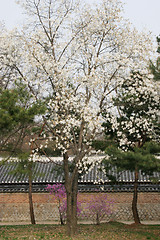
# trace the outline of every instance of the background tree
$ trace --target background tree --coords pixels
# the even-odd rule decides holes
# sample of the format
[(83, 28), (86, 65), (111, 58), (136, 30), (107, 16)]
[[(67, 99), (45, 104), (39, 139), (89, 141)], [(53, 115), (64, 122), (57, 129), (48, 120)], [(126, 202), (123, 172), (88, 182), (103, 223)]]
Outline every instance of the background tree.
[(157, 136), (157, 129), (159, 109), (159, 96), (157, 90), (157, 84), (153, 80), (148, 78), (148, 76), (142, 75), (138, 73), (132, 73), (131, 76), (130, 82), (122, 84), (123, 88), (120, 92), (119, 90), (118, 96), (114, 98), (115, 104), (118, 108), (118, 112), (117, 123), (115, 127), (116, 131), (116, 140), (118, 148), (114, 145), (107, 148), (105, 152), (109, 155), (109, 159), (104, 161), (105, 167), (107, 171), (111, 166), (116, 166), (118, 171), (128, 170), (133, 171), (135, 176), (134, 185), (133, 198), (132, 205), (133, 217), (136, 224), (140, 224), (140, 219), (138, 213), (137, 207), (138, 191), (138, 182), (139, 170), (146, 174), (148, 174), (152, 176), (154, 172), (160, 170), (160, 161), (156, 158), (154, 154), (160, 152), (160, 146), (159, 142), (157, 143), (159, 136)]
[(30, 214), (31, 224), (36, 224), (34, 212), (33, 200), (32, 195), (32, 181), (33, 177), (34, 165), (33, 161), (29, 160), (30, 153), (19, 153), (18, 156), (19, 160), (17, 166), (15, 170), (10, 173), (12, 174), (16, 174), (21, 177), (21, 175), (25, 174), (27, 176), (28, 180), (28, 192), (29, 206), (29, 210)]
[(31, 133), (31, 128), (35, 123), (35, 117), (39, 115), (43, 112), (44, 112), (44, 105), (41, 105), (43, 104), (39, 102), (35, 103), (32, 103), (31, 96), (23, 84), (15, 84), (17, 85), (13, 88), (7, 89), (0, 89), (0, 117), (1, 115), (0, 122), (0, 152), (6, 152), (6, 153), (11, 155), (16, 154), (16, 150), (21, 149), (23, 142), (24, 138), (30, 133)]
[[(154, 80), (159, 82), (160, 80), (160, 56), (158, 56), (156, 62), (157, 63), (153, 63), (153, 61), (150, 61), (150, 68), (152, 75), (153, 73), (154, 79)], [(157, 37), (158, 48), (157, 51), (159, 55), (160, 53), (160, 37)], [(157, 131), (159, 128), (159, 136), (160, 134), (160, 117), (159, 115), (158, 123), (159, 123)], [(159, 97), (160, 95), (160, 88), (159, 90)]]
[(3, 157), (2, 164), (5, 164), (7, 159), (10, 159), (10, 157), (15, 156), (19, 159), (16, 160), (19, 161), (18, 166), (16, 170), (18, 174), (26, 173), (28, 177), (29, 185), (29, 201), (31, 221), (32, 224), (35, 224), (35, 220), (33, 207), (32, 194), (32, 165), (33, 165), (32, 161), (28, 161), (29, 156), (33, 149), (27, 149), (25, 154), (23, 153), (24, 149), (23, 148), (23, 143), (26, 136), (31, 139), (31, 133), (33, 133), (32, 128), (35, 127), (35, 117), (43, 113), (45, 108), (41, 101), (34, 103), (33, 104), (31, 94), (27, 90), (24, 84), (20, 83), (20, 81), (16, 81), (12, 87), (8, 88), (0, 88), (0, 117), (1, 115), (0, 122), (0, 152)]
[[(43, 121), (45, 122), (46, 132), (50, 134), (49, 138), (57, 142), (56, 148), (62, 149), (63, 153), (63, 159), (62, 168), (64, 169), (65, 185), (67, 197), (67, 222), (68, 234), (72, 235), (76, 232), (77, 224), (77, 204), (78, 170), (83, 167), (84, 172), (87, 167), (86, 160), (92, 148), (92, 142), (102, 131), (101, 125), (104, 119), (101, 112), (105, 107), (107, 119), (112, 105), (112, 95), (116, 93), (117, 87), (121, 87), (124, 81), (128, 81), (128, 77), (129, 69), (138, 70), (144, 70), (150, 54), (152, 50), (152, 43), (149, 34), (139, 33), (134, 29), (121, 17), (122, 5), (118, 0), (109, 0), (101, 2), (97, 6), (80, 4), (76, 1), (46, 0), (23, 0), (19, 2), (29, 16), (30, 22), (22, 33), (16, 32), (7, 33), (2, 33), (2, 40), (0, 44), (1, 68), (5, 69), (6, 66), (12, 69), (12, 78), (20, 76), (26, 85), (33, 97), (33, 102), (43, 98), (47, 98), (47, 112), (43, 117)], [(43, 132), (43, 137), (48, 141), (47, 135)], [(33, 157), (36, 161), (37, 151)]]
[[(159, 81), (160, 81), (160, 57), (158, 56), (155, 65), (151, 60), (150, 63), (150, 69), (151, 71), (154, 76), (154, 80)], [(158, 36), (157, 38), (157, 42), (158, 46), (157, 51), (159, 55), (160, 53), (160, 39)]]

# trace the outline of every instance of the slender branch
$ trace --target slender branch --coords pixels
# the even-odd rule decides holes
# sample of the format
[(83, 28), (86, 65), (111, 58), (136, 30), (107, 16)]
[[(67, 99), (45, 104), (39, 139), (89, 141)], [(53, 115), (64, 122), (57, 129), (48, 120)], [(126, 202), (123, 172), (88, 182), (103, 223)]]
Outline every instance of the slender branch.
[(49, 75), (44, 65), (44, 63), (43, 65), (37, 57), (36, 57), (34, 53), (32, 53), (33, 56), (36, 60), (42, 67), (45, 72), (48, 76), (53, 90), (54, 90), (55, 87), (53, 83), (52, 79)]
[(76, 152), (78, 151), (76, 138), (74, 130), (72, 128), (72, 132), (74, 141), (75, 150), (73, 151)]
[[(117, 87), (121, 85), (120, 84), (118, 85), (114, 88), (109, 91), (104, 97), (104, 95), (107, 89), (108, 85), (105, 86), (104, 89), (102, 97), (100, 102), (99, 107), (101, 110), (103, 102), (107, 95), (108, 95), (112, 92), (117, 88), (119, 88)], [(114, 72), (110, 78), (110, 82), (116, 74), (119, 69), (122, 65), (119, 65), (118, 67)]]
[(37, 13), (37, 15), (41, 24), (42, 28), (43, 28), (46, 35), (50, 43), (52, 44), (52, 40), (49, 35), (44, 24), (43, 23), (42, 18), (41, 18), (38, 5), (39, 5), (40, 1), (39, 1), (37, 5), (34, 1), (34, 3)]
[(85, 124), (85, 122), (83, 118), (80, 128), (80, 130), (78, 144), (78, 149), (80, 149), (82, 144), (83, 136), (83, 132)]
[(68, 47), (75, 38), (80, 31), (83, 31), (81, 30), (86, 26), (88, 25), (86, 23), (83, 27), (83, 28), (80, 28), (70, 40), (66, 45), (60, 55), (58, 59), (58, 63), (62, 57), (64, 53), (67, 49)]
[(38, 99), (36, 95), (33, 90), (33, 89), (30, 85), (26, 78), (21, 71), (15, 64), (14, 67), (18, 72), (25, 82), (27, 82), (28, 87), (33, 95), (38, 102)]

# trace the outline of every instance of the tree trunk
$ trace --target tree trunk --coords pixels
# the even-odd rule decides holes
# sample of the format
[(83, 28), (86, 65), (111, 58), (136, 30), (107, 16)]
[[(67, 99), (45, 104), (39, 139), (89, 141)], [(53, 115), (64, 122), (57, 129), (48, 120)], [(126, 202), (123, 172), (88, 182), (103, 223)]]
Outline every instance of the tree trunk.
[(65, 225), (64, 224), (63, 218), (61, 213), (59, 213), (60, 215), (60, 221), (61, 225)]
[(29, 162), (29, 204), (30, 212), (31, 224), (36, 224), (34, 215), (34, 211), (32, 197), (32, 167)]
[(68, 157), (66, 153), (64, 156), (64, 164), (65, 182), (65, 186), (67, 197), (67, 234), (72, 237), (73, 236), (74, 236), (77, 230), (77, 203), (78, 185), (78, 170), (76, 166), (75, 167), (73, 172), (71, 173), (73, 174), (69, 174), (68, 161)]
[(71, 181), (71, 186), (69, 186), (70, 191), (67, 191), (66, 189), (67, 197), (67, 234), (70, 236), (74, 236), (77, 230), (77, 204), (78, 182), (76, 177), (72, 183)]
[(133, 197), (132, 204), (132, 208), (133, 216), (135, 224), (140, 224), (140, 220), (137, 207), (138, 193), (138, 170), (136, 166), (135, 171), (135, 177), (134, 188)]
[(96, 217), (96, 224), (99, 225), (100, 225), (100, 223), (99, 214), (97, 212)]
[(76, 175), (77, 176), (75, 176), (72, 188), (72, 210), (73, 224), (74, 234), (76, 233), (77, 229), (77, 203), (78, 187), (78, 169)]

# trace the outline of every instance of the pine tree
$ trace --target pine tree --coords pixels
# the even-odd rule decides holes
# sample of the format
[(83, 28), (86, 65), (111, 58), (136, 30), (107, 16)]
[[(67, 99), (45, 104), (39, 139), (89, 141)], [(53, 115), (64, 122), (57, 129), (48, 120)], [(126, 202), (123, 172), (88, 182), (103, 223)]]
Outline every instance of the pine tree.
[(31, 95), (23, 84), (17, 83), (14, 88), (6, 89), (0, 88), (0, 144), (0, 152), (6, 152), (12, 156), (16, 151), (16, 150), (21, 148), (23, 140), (26, 135), (31, 133), (32, 128), (35, 123), (35, 116), (42, 114), (45, 110), (44, 103), (38, 102), (33, 104)]
[(1, 88), (0, 91), (0, 138), (1, 138), (0, 145), (0, 152), (6, 152), (8, 157), (1, 162), (3, 164), (14, 154), (19, 160), (18, 167), (15, 171), (19, 174), (27, 173), (29, 184), (29, 200), (31, 223), (35, 225), (35, 220), (33, 207), (32, 194), (32, 173), (33, 163), (32, 161), (28, 161), (30, 152), (24, 154), (21, 148), (24, 138), (27, 134), (31, 134), (33, 125), (35, 124), (35, 116), (42, 114), (45, 110), (45, 106), (43, 102), (32, 103), (32, 99), (31, 95), (23, 84), (17, 82), (16, 86), (14, 88), (6, 89)]
[[(155, 81), (160, 82), (160, 56), (158, 56), (158, 57), (155, 63), (154, 64), (151, 60), (150, 63), (150, 68), (152, 75), (153, 73), (154, 79)], [(158, 46), (157, 51), (159, 55), (160, 53), (160, 37), (157, 37), (157, 42)], [(159, 134), (160, 136), (160, 115), (158, 121)], [(160, 95), (160, 87), (159, 89), (159, 97)]]
[[(160, 81), (160, 58), (158, 55), (158, 57), (155, 64), (151, 61), (150, 62), (150, 69), (152, 73), (154, 76), (154, 80), (159, 81)], [(158, 46), (157, 51), (160, 55), (160, 37), (157, 37), (157, 42)]]
[[(128, 170), (134, 172), (134, 176), (135, 176), (133, 193), (132, 208), (133, 215), (134, 221), (136, 224), (140, 224), (140, 220), (137, 208), (138, 194), (138, 189), (139, 181), (138, 183), (139, 174), (139, 170), (141, 170), (143, 174), (148, 175), (149, 175), (152, 180), (154, 177), (153, 173), (159, 171), (160, 171), (160, 160), (156, 157), (156, 153), (160, 153), (160, 144), (158, 144), (154, 142), (146, 142), (141, 148), (137, 147), (136, 147), (131, 151), (129, 151), (125, 152), (119, 149), (114, 146), (113, 145), (107, 148), (106, 152), (109, 156), (109, 160), (105, 160), (105, 168), (108, 170), (112, 166), (116, 166), (117, 170), (118, 173), (123, 172), (121, 171)], [(113, 176), (110, 176), (111, 178), (113, 180)]]
[(115, 142), (118, 146), (118, 149), (114, 144), (106, 149), (106, 153), (109, 155), (109, 159), (105, 160), (104, 163), (107, 172), (109, 167), (116, 166), (118, 171), (127, 170), (133, 171), (135, 176), (134, 185), (132, 206), (133, 216), (134, 220), (136, 224), (140, 224), (140, 220), (137, 208), (138, 192), (138, 185), (139, 169), (143, 172), (152, 176), (154, 171), (160, 171), (160, 160), (155, 157), (156, 153), (160, 152), (160, 145), (158, 141), (157, 129), (158, 127), (159, 97), (158, 93), (156, 91), (156, 87), (153, 81), (146, 76), (144, 76), (139, 73), (132, 73), (131, 78), (128, 82), (123, 84), (123, 90), (120, 92), (118, 97), (114, 99), (115, 105), (118, 109), (119, 114), (117, 118), (117, 123), (115, 127), (116, 131), (116, 137)]
[(19, 160), (16, 169), (11, 172), (11, 174), (16, 174), (17, 178), (18, 176), (20, 177), (25, 174), (27, 176), (28, 180), (28, 192), (29, 206), (29, 210), (30, 214), (31, 224), (36, 224), (34, 212), (33, 200), (32, 195), (32, 182), (33, 178), (34, 162), (30, 160), (29, 162), (30, 154), (28, 153), (20, 153), (18, 156)]

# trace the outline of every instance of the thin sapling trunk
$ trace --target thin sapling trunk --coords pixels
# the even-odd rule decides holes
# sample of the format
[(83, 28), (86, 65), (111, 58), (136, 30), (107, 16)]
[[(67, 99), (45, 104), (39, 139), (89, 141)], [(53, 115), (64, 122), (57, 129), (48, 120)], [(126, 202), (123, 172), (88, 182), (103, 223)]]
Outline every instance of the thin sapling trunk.
[(140, 224), (140, 220), (137, 207), (138, 195), (138, 170), (136, 166), (135, 171), (135, 176), (134, 189), (133, 193), (132, 208), (133, 216), (135, 224)]
[(34, 211), (33, 205), (32, 192), (32, 166), (29, 162), (29, 169), (28, 167), (29, 173), (29, 204), (30, 214), (31, 222), (32, 224), (36, 224), (35, 220)]

